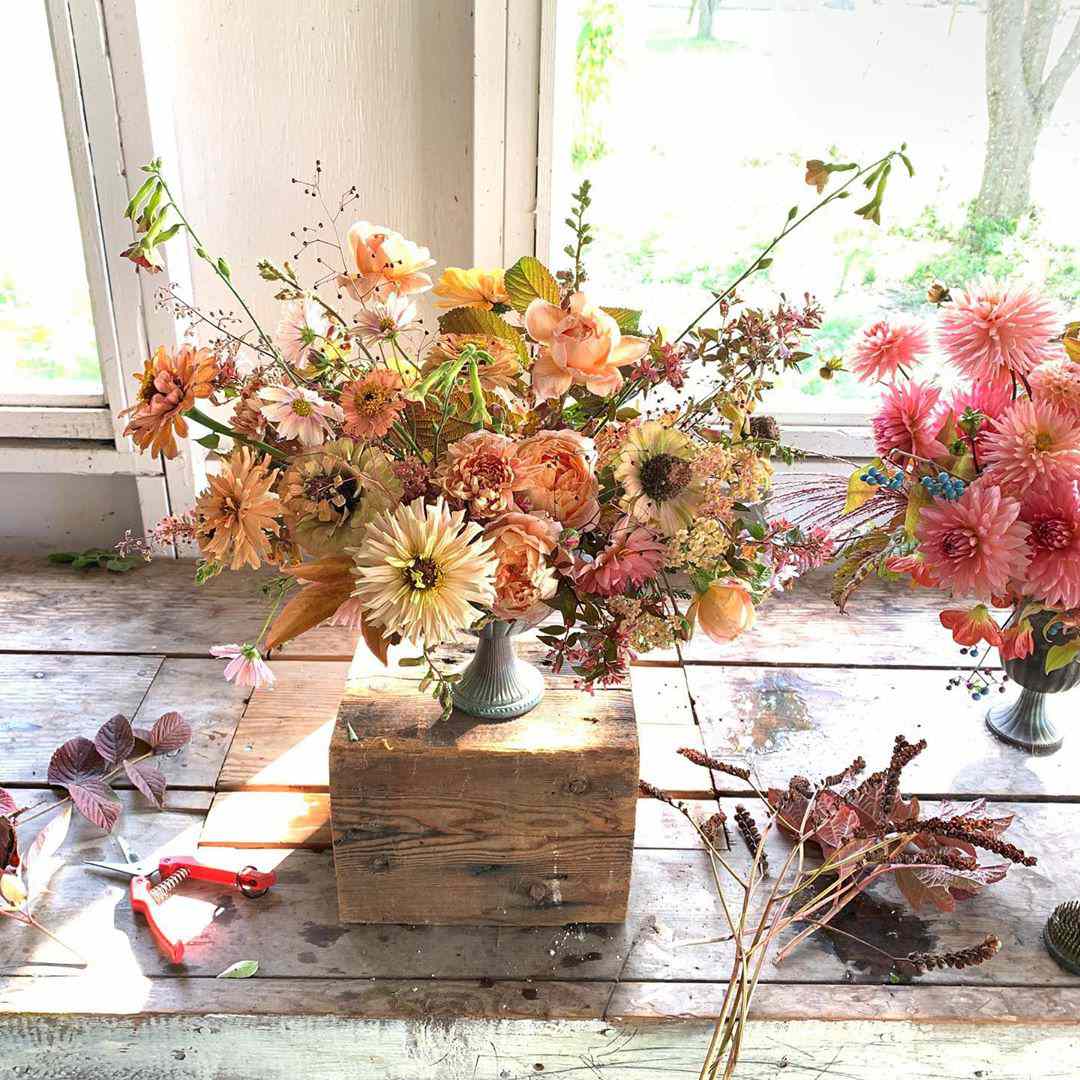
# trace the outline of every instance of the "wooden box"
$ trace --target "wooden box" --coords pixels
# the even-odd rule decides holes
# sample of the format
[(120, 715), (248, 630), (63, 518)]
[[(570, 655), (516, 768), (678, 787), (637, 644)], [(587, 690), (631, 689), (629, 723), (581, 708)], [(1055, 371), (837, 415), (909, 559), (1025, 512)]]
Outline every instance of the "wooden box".
[(631, 870), (639, 769), (638, 739), (630, 690), (579, 691), (567, 677), (549, 676), (544, 700), (529, 714), (516, 720), (487, 722), (456, 712), (442, 722), (439, 708), (411, 679), (373, 676), (348, 683), (330, 747), (329, 778), (333, 844), (340, 914), (342, 922), (538, 926), (577, 922), (616, 923), (625, 920)]

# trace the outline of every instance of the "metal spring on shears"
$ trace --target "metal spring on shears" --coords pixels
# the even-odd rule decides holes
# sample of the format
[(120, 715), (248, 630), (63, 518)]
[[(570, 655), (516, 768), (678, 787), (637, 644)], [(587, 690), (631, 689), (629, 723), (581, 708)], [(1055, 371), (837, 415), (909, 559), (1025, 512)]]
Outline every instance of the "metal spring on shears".
[(149, 894), (155, 903), (160, 904), (172, 894), (190, 875), (190, 871), (186, 867), (182, 867), (149, 890)]

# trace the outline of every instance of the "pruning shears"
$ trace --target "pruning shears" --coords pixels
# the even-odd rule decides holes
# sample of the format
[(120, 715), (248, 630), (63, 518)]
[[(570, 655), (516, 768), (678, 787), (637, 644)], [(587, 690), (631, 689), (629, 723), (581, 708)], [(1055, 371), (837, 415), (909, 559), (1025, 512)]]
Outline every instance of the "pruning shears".
[(275, 872), (261, 872), (253, 866), (247, 866), (238, 871), (208, 866), (200, 862), (193, 856), (166, 856), (156, 860), (120, 863), (86, 861), (84, 865), (130, 877), (130, 895), (132, 910), (142, 914), (159, 949), (173, 963), (182, 963), (186, 943), (171, 938), (157, 921), (155, 912), (181, 884), (188, 880), (206, 882), (234, 887), (248, 898), (258, 898), (270, 890), (277, 880)]

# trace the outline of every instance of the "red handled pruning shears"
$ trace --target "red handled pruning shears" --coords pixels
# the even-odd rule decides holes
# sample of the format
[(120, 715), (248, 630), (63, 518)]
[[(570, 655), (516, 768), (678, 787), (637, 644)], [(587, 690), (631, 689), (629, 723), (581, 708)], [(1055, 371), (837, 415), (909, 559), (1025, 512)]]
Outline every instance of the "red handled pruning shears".
[(245, 867), (238, 872), (204, 865), (192, 856), (167, 856), (155, 861), (116, 863), (88, 861), (83, 864), (131, 877), (130, 894), (132, 909), (143, 915), (160, 950), (173, 963), (181, 963), (186, 943), (172, 940), (156, 920), (155, 911), (185, 880), (200, 881), (235, 887), (248, 898), (263, 896), (276, 882), (276, 873), (261, 872), (252, 866)]

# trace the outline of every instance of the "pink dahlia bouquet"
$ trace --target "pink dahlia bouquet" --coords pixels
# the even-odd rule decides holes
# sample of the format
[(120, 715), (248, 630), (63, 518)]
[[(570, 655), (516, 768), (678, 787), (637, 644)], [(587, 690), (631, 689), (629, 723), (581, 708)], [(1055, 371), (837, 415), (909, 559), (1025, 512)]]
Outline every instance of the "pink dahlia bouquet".
[[(640, 311), (608, 305), (589, 288), (583, 257), (590, 240), (588, 184), (575, 194), (568, 268), (554, 274), (532, 256), (504, 268), (448, 268), (438, 277), (429, 249), (380, 224), (339, 221), (356, 195), (349, 191), (319, 225), (301, 230), (292, 260), (258, 264), (280, 304), (276, 326), (262, 326), (236, 288), (227, 261), (210, 255), (173, 199), (159, 161), (146, 167), (147, 178), (127, 209), (137, 234), (126, 254), (146, 273), (161, 269), (160, 244), (182, 230), (231, 294), (240, 312), (202, 312), (165, 287), (161, 301), (188, 323), (189, 341), (174, 352), (161, 347), (145, 361), (126, 431), (142, 450), (171, 459), (196, 424), (217, 464), (191, 515), (162, 522), (149, 542), (192, 541), (202, 552), (198, 581), (227, 570), (275, 567), (264, 630), (257, 641), (214, 646), (228, 677), (253, 687), (271, 684), (266, 651), (321, 624), (355, 628), (384, 663), (389, 645), (405, 639), (419, 647), (437, 697), (450, 701), (450, 679), (436, 668), (432, 647), (492, 619), (539, 623), (553, 663), (572, 666), (584, 684), (618, 680), (635, 654), (684, 642), (698, 626), (713, 639), (729, 641), (752, 625), (757, 602), (830, 552), (824, 533), (764, 517), (760, 508), (780, 445), (775, 423), (754, 413), (774, 378), (807, 357), (799, 341), (820, 325), (820, 310), (811, 299), (765, 311), (741, 305), (734, 289), (770, 263), (772, 249), (803, 220), (861, 180), (872, 193), (858, 214), (875, 220), (896, 151), (870, 165), (813, 163), (807, 180), (820, 191), (833, 171), (851, 176), (800, 218), (793, 208), (777, 238), (678, 336), (642, 327)], [(443, 311), (435, 331), (424, 328), (417, 301), (430, 291)], [(318, 272), (305, 280), (300, 268), (312, 255)], [(319, 170), (305, 191), (322, 199)]]
[[(980, 643), (999, 648), (1003, 659), (1021, 659), (1039, 648), (1047, 673), (1075, 661), (1080, 649), (1080, 324), (1063, 325), (1053, 307), (1029, 288), (983, 280), (954, 295), (937, 285), (930, 296), (941, 306), (936, 342), (964, 381), (949, 393), (920, 375), (919, 366), (932, 347), (930, 329), (908, 322), (879, 322), (865, 330), (855, 346), (853, 370), (863, 379), (881, 381), (881, 403), (871, 422), (878, 456), (869, 467), (856, 469), (846, 484), (823, 482), (780, 498), (795, 504), (794, 520), (829, 527), (842, 556), (833, 597), (842, 608), (856, 587), (871, 574), (908, 577), (917, 586), (945, 590), (951, 598), (940, 619), (956, 641), (974, 655)], [(988, 691), (986, 681), (975, 680), (976, 697)]]

